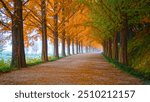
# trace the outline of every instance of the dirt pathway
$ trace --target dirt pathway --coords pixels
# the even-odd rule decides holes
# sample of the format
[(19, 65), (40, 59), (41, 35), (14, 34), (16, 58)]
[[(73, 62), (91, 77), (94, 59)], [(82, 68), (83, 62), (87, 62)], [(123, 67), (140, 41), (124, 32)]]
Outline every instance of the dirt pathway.
[(55, 84), (64, 85), (70, 85), (75, 84), (73, 85), (81, 84), (86, 85), (84, 84), (91, 85), (97, 85), (104, 84), (102, 85), (121, 84), (130, 84), (128, 85), (135, 84), (142, 84), (142, 82), (138, 79), (119, 70), (115, 68), (103, 59), (100, 55), (96, 54), (84, 54), (82, 55), (76, 55), (68, 57), (52, 62), (46, 63), (39, 65), (34, 66), (29, 68), (25, 68), (20, 70), (14, 71), (0, 75), (0, 84), (17, 84), (24, 85), (29, 84), (40, 85), (44, 84), (48, 85), (50, 84), (57, 85)]

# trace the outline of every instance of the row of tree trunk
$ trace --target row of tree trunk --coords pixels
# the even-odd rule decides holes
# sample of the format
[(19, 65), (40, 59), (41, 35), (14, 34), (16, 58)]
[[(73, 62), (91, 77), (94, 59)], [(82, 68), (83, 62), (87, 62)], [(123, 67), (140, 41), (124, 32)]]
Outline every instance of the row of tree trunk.
[[(24, 43), (23, 28), (23, 1), (19, 0), (14, 0), (14, 12), (15, 13), (11, 14), (12, 24), (12, 56), (11, 67), (22, 68), (22, 67), (26, 67), (26, 63), (24, 47)], [(42, 15), (41, 17), (42, 21), (41, 25), (42, 31), (42, 60), (43, 62), (47, 62), (48, 60), (48, 52), (47, 45), (48, 47), (47, 42), (47, 33), (46, 16), (46, 4), (45, 0), (41, 0), (41, 15)], [(58, 32), (54, 32), (54, 34), (56, 33)], [(58, 18), (56, 17), (55, 17), (56, 19)]]
[[(72, 40), (69, 38), (68, 38), (65, 40), (67, 44), (67, 55), (71, 55), (71, 50), (70, 50), (72, 47), (72, 54), (77, 54), (82, 53), (86, 52), (84, 53), (96, 52), (97, 50), (97, 49), (90, 46), (86, 46), (85, 48), (85, 52), (84, 49), (83, 42), (81, 41), (76, 40), (76, 45), (73, 38)], [(62, 46), (62, 56), (65, 57), (66, 55), (65, 51), (65, 47)]]
[(113, 38), (108, 38), (110, 39), (106, 40), (103, 42), (104, 54), (110, 58), (111, 58), (123, 64), (127, 64), (126, 65), (128, 64), (127, 47), (127, 42), (128, 30), (127, 21), (124, 22), (124, 27), (122, 28), (120, 32), (115, 32)]
[(127, 44), (126, 33), (125, 35), (123, 31), (121, 35), (120, 33), (120, 42), (118, 42), (118, 36), (119, 36), (117, 32), (116, 34), (115, 32), (114, 37), (112, 40), (111, 38), (107, 40), (104, 41), (103, 46), (104, 50), (104, 54), (108, 57), (120, 62), (123, 64), (127, 64), (126, 65), (128, 64), (127, 51)]
[[(23, 29), (24, 31), (23, 24), (23, 1), (21, 0), (14, 0), (14, 12), (10, 12), (7, 8), (3, 1), (1, 0), (0, 1), (8, 12), (10, 14), (12, 22), (12, 56), (11, 67), (20, 68), (26, 67), (27, 66), (26, 63), (24, 45), (24, 40)], [(47, 62), (48, 60), (48, 50), (47, 33), (47, 29), (46, 12), (47, 12), (46, 5), (46, 0), (41, 0), (41, 28), (42, 36), (41, 34), (42, 40), (42, 58), (41, 58), (43, 62)], [(68, 55), (71, 55), (70, 50), (72, 44), (72, 54), (84, 53), (83, 52), (83, 42), (78, 40), (78, 38), (74, 38), (66, 37), (66, 33), (65, 29), (63, 30), (62, 35), (62, 56), (66, 57), (65, 49), (67, 44), (67, 49)], [(59, 53), (58, 32), (58, 13), (55, 13), (54, 17), (53, 15), (54, 23), (54, 28), (53, 32), (54, 42), (54, 56), (58, 58), (59, 58)], [(54, 12), (57, 12), (58, 7), (58, 3), (57, 0), (56, 0), (54, 4)], [(63, 24), (64, 28), (65, 28), (65, 16), (62, 18), (64, 19)], [(89, 47), (87, 47), (87, 52), (90, 52), (91, 50), (91, 48)], [(65, 9), (63, 7), (62, 9), (62, 13), (63, 13)], [(76, 53), (75, 50), (75, 45), (76, 47)]]

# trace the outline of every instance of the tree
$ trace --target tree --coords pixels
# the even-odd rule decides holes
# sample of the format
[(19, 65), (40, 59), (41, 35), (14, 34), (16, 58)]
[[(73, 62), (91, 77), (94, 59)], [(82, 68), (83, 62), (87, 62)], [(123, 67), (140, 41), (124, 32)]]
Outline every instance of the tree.
[[(81, 3), (78, 2), (78, 0), (71, 1), (69, 0), (26, 0), (22, 1), (18, 0), (11, 0), (3, 1), (5, 0), (0, 0), (0, 16), (3, 16), (0, 20), (0, 31), (9, 32), (11, 31), (12, 35), (12, 44), (13, 48), (12, 55), (12, 67), (16, 67), (20, 68), (22, 67), (26, 67), (25, 55), (24, 48), (25, 47), (33, 46), (35, 42), (33, 41), (36, 41), (40, 39), (42, 43), (42, 58), (41, 58), (43, 62), (47, 62), (48, 60), (48, 56), (47, 52), (52, 49), (48, 49), (47, 44), (47, 43), (49, 39), (52, 43), (53, 41), (54, 49), (54, 56), (58, 58), (59, 57), (59, 53), (58, 52), (59, 47), (58, 45), (60, 40), (62, 43), (62, 55), (65, 56), (65, 52), (66, 44), (68, 47), (68, 53), (70, 56), (70, 49), (72, 44), (72, 52), (74, 55), (75, 51), (75, 44), (77, 48), (76, 50), (78, 54), (79, 53), (79, 49), (83, 51), (83, 46), (89, 46), (86, 39), (89, 38), (89, 40), (93, 39), (93, 37), (86, 35), (91, 35), (91, 32), (89, 32), (89, 28), (85, 26), (85, 22), (90, 19), (87, 16), (89, 11), (88, 10), (86, 6)], [(96, 45), (92, 45), (90, 46), (94, 46)]]
[(11, 13), (12, 17), (12, 59), (11, 66), (14, 67), (20, 68), (25, 67), (26, 67), (25, 54), (24, 48), (24, 44), (23, 29), (23, 2), (19, 0), (14, 0), (14, 11), (15, 11), (13, 15)]
[(65, 37), (66, 33), (65, 28), (65, 10), (66, 10), (64, 6), (64, 0), (63, 0), (62, 9), (62, 21), (63, 25), (62, 23), (63, 28), (62, 35), (62, 56), (65, 57), (66, 56), (65, 49), (65, 42), (66, 38)]
[(11, 67), (15, 67), (19, 68), (26, 67), (25, 55), (24, 48), (24, 44), (23, 29), (23, 2), (19, 0), (15, 0), (13, 1), (14, 5), (13, 9), (13, 13), (11, 12), (10, 5), (8, 2), (4, 2), (3, 0), (0, 0), (1, 6), (2, 4), (5, 9), (5, 11), (6, 13), (4, 14), (8, 14), (11, 19), (11, 23), (12, 27), (11, 25), (12, 37), (12, 56)]
[(116, 32), (114, 33), (113, 42), (113, 59), (118, 60), (118, 32)]
[(41, 7), (42, 21), (42, 60), (43, 62), (47, 62), (48, 60), (48, 50), (47, 45), (48, 47), (47, 42), (47, 29), (46, 16), (46, 0), (41, 0)]
[(58, 58), (59, 58), (59, 54), (58, 41), (58, 1), (56, 1), (58, 0), (54, 1), (54, 17), (53, 15), (54, 23), (54, 28), (53, 32), (54, 40), (54, 56)]

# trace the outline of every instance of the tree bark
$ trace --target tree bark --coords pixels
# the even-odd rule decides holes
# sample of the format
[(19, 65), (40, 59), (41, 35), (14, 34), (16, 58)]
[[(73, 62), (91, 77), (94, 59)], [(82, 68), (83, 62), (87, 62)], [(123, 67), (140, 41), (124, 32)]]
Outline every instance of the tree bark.
[(83, 55), (83, 44), (81, 40), (81, 52)]
[(102, 44), (103, 46), (103, 52), (105, 56), (106, 54), (106, 46), (105, 42), (107, 41), (104, 40)]
[(72, 54), (74, 55), (75, 54), (74, 49), (74, 39), (72, 39)]
[[(62, 39), (62, 56), (65, 57), (66, 57), (65, 48), (65, 42), (66, 38), (65, 40), (66, 35), (65, 26), (65, 9), (63, 4), (62, 9), (62, 18), (63, 26)], [(63, 0), (63, 2), (64, 2), (64, 1)]]
[(62, 36), (62, 56), (65, 57), (66, 57), (65, 48), (65, 31), (63, 31)]
[(86, 53), (88, 53), (88, 46), (86, 46)]
[(90, 44), (88, 48), (90, 49), (88, 49), (90, 54), (91, 52), (91, 47)]
[(58, 43), (58, 15), (57, 11), (58, 7), (58, 1), (56, 0), (54, 3), (54, 10), (55, 14), (53, 18), (54, 18), (54, 33), (53, 31), (54, 39), (54, 56), (57, 58), (59, 58), (59, 50), (58, 46), (59, 48)]
[(108, 43), (108, 55), (111, 59), (112, 57), (112, 42), (111, 38), (109, 38)]
[(76, 54), (78, 54), (79, 53), (78, 48), (78, 40), (76, 40)]
[(121, 43), (121, 48), (120, 46), (121, 50), (120, 48), (121, 54), (121, 58), (120, 59), (121, 63), (126, 64), (127, 64), (128, 60), (127, 62), (127, 34), (126, 36), (127, 31), (124, 29), (122, 29), (122, 32), (120, 37)]
[(21, 68), (26, 67), (25, 53), (24, 48), (24, 43), (23, 28), (23, 16), (22, 1), (20, 0), (14, 0), (14, 11), (15, 11), (12, 17), (12, 56), (11, 67)]
[(81, 53), (81, 45), (80, 40), (78, 44), (79, 53)]
[(120, 62), (127, 65), (128, 64), (127, 51), (127, 40), (128, 30), (128, 26), (127, 15), (125, 14), (122, 16), (124, 17), (123, 24), (123, 28), (122, 28), (120, 37), (121, 49), (120, 48), (121, 52), (121, 59), (120, 60), (122, 61)]
[(113, 59), (118, 60), (118, 35), (117, 37), (118, 33), (116, 32), (114, 33), (113, 44)]
[(47, 42), (47, 30), (46, 17), (46, 0), (41, 0), (41, 7), (42, 21), (42, 61), (44, 62), (48, 62), (48, 48), (47, 45), (48, 47)]
[(108, 58), (108, 40), (106, 40), (104, 41), (105, 49), (105, 54)]
[(68, 36), (67, 41), (67, 52), (69, 56), (71, 55), (70, 52), (70, 38)]

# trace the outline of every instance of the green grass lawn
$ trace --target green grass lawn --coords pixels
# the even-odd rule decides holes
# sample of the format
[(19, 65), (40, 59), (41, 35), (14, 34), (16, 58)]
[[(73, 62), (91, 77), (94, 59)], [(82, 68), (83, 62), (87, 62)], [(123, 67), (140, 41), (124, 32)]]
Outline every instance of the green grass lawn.
[[(10, 63), (11, 61), (10, 60), (6, 61), (3, 60), (5, 59), (0, 59), (0, 72), (9, 72), (13, 70), (16, 70), (16, 68), (10, 68)], [(26, 60), (27, 66), (32, 66), (36, 65), (41, 64), (43, 63), (41, 59), (42, 58), (27, 58)], [(57, 58), (55, 57), (49, 57), (49, 62), (55, 61), (59, 59), (64, 58), (64, 57)]]

